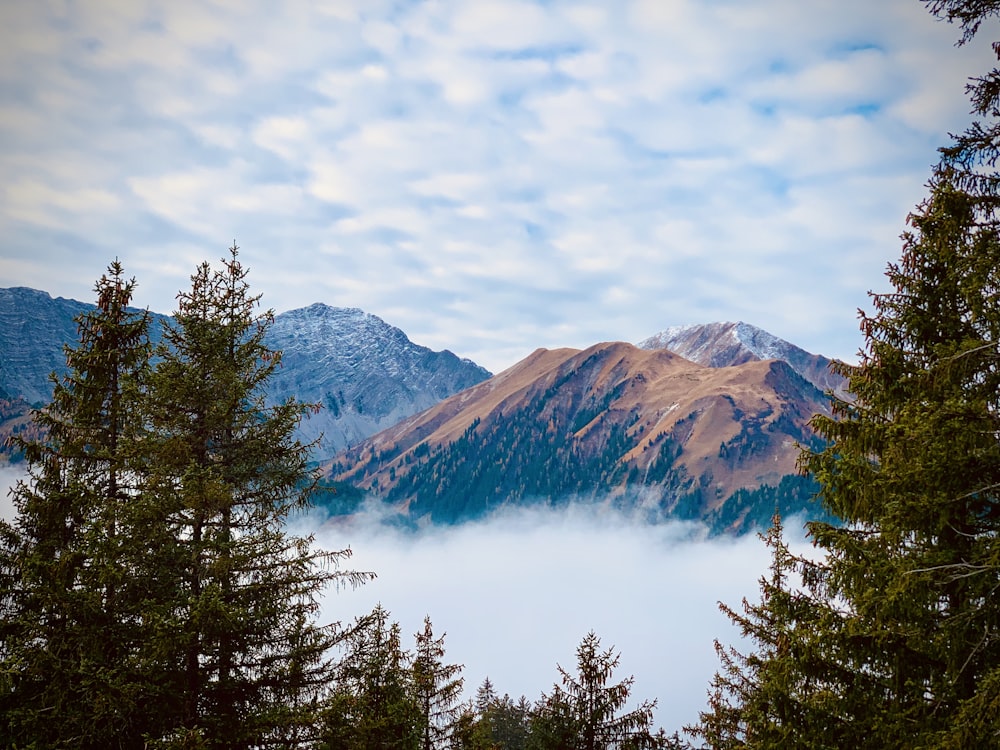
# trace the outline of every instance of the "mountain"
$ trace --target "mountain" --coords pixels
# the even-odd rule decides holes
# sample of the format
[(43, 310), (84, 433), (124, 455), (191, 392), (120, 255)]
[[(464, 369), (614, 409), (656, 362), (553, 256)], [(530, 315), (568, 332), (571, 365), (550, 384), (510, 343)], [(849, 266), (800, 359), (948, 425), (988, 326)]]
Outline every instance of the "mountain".
[[(275, 316), (267, 344), (283, 351), (282, 365), (267, 386), (271, 404), (291, 396), (326, 407), (302, 425), (300, 436), (305, 442), (325, 434), (317, 457), (339, 454), (324, 465), (327, 475), (341, 487), (334, 510), (350, 510), (369, 489), (407, 518), (449, 522), (478, 517), (499, 507), (541, 502), (555, 505), (579, 499), (624, 509), (654, 520), (666, 518), (703, 519), (718, 533), (764, 526), (777, 504), (786, 513), (807, 507), (813, 485), (795, 474), (796, 443), (810, 445), (816, 439), (806, 424), (812, 413), (829, 410), (823, 389), (840, 390), (844, 384), (826, 373), (827, 361), (744, 323), (720, 323), (669, 329), (637, 346), (616, 341), (582, 349), (540, 350), (495, 377), (473, 362), (413, 344), (402, 331), (363, 311), (316, 304)], [(32, 431), (29, 405), (41, 406), (51, 397), (50, 372), (65, 368), (62, 347), (76, 341), (74, 317), (92, 306), (25, 288), (0, 289), (0, 440), (13, 431)], [(153, 314), (154, 340), (169, 317)]]
[[(320, 413), (303, 422), (298, 436), (308, 443), (324, 434), (316, 456), (327, 456), (490, 376), (487, 370), (448, 351), (436, 352), (411, 342), (402, 331), (363, 311), (316, 304), (276, 315), (266, 341), (271, 348), (283, 350), (283, 366), (276, 371), (267, 390), (270, 404), (292, 397), (325, 406)], [(52, 395), (49, 374), (65, 372), (64, 345), (77, 343), (76, 316), (94, 305), (50, 296), (44, 292), (20, 287), (0, 290), (0, 442), (14, 430), (30, 429), (29, 408), (45, 405)], [(157, 341), (168, 316), (153, 314), (151, 337)]]
[(666, 349), (694, 362), (713, 368), (736, 366), (750, 362), (777, 359), (788, 363), (796, 372), (823, 392), (831, 391), (844, 398), (848, 381), (830, 370), (831, 359), (812, 354), (761, 329), (743, 322), (722, 322), (671, 327), (637, 344), (642, 349)]
[(651, 520), (673, 518), (706, 520), (714, 532), (739, 532), (766, 525), (777, 503), (786, 514), (808, 507), (813, 483), (796, 475), (797, 444), (811, 445), (817, 440), (806, 422), (817, 412), (829, 413), (829, 399), (783, 360), (755, 360), (724, 368), (706, 367), (664, 349), (645, 349), (614, 341), (584, 349), (539, 350), (511, 368), (365, 440), (334, 458), (324, 469), (331, 481), (368, 491), (412, 521), (454, 522), (481, 516), (502, 507), (536, 503), (558, 505), (575, 498), (636, 512)]
[(48, 401), (52, 392), (49, 373), (65, 369), (63, 345), (76, 339), (77, 333), (74, 317), (90, 306), (64, 298), (53, 299), (46, 293), (23, 287), (0, 289), (0, 463), (10, 454), (5, 447), (6, 439), (16, 432), (28, 437), (38, 437), (30, 415), (33, 406), (40, 406)]
[(359, 309), (330, 307), (322, 304), (313, 305), (277, 315), (269, 332), (268, 346), (283, 352), (282, 364), (269, 385), (269, 398), (278, 401), (291, 397), (325, 406), (319, 415), (303, 422), (299, 432), (308, 441), (325, 432), (319, 455), (330, 455), (489, 377), (489, 371), (448, 351), (436, 352), (411, 342), (402, 331)]
[(77, 329), (73, 318), (93, 306), (65, 298), (53, 298), (44, 292), (22, 287), (0, 289), (0, 398), (22, 400), (37, 407), (48, 401), (52, 392), (49, 376), (51, 372), (65, 370), (64, 345), (77, 339)]

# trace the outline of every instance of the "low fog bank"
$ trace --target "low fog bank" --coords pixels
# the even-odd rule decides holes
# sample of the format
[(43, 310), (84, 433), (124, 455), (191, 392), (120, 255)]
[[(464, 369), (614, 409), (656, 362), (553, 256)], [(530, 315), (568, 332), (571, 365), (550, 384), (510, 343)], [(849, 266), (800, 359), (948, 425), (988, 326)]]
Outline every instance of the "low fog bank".
[[(470, 698), (487, 675), (498, 692), (535, 700), (558, 680), (557, 663), (575, 672), (575, 648), (588, 631), (595, 630), (605, 648), (614, 646), (622, 657), (615, 681), (634, 674), (633, 699), (657, 698), (656, 724), (671, 732), (697, 720), (718, 662), (712, 645), (715, 637), (727, 644), (739, 643), (739, 633), (717, 609), (718, 600), (738, 608), (741, 598), (758, 599), (758, 579), (768, 570), (769, 552), (755, 534), (737, 538), (709, 538), (698, 524), (645, 524), (593, 505), (574, 505), (560, 509), (524, 509), (461, 526), (402, 530), (371, 514), (335, 522), (317, 513), (296, 519), (292, 532), (316, 534), (317, 544), (326, 549), (351, 548), (354, 554), (344, 567), (376, 572), (379, 578), (359, 588), (327, 592), (320, 621), (349, 623), (381, 603), (402, 626), (405, 647), (410, 648), (426, 614), (431, 616), (436, 636), (446, 632), (446, 662), (464, 664), (465, 698)], [(15, 515), (8, 489), (25, 476), (20, 466), (0, 466), (0, 517), (10, 521)], [(798, 519), (785, 519), (786, 534), (796, 552), (811, 550)]]
[[(588, 631), (595, 630), (605, 648), (613, 645), (622, 657), (615, 680), (634, 674), (633, 699), (658, 698), (656, 724), (671, 732), (695, 721), (704, 707), (710, 680), (718, 665), (712, 639), (737, 644), (740, 634), (717, 608), (720, 600), (737, 608), (743, 596), (755, 601), (759, 596), (758, 579), (768, 570), (769, 552), (757, 536), (707, 539), (703, 529), (693, 524), (644, 525), (596, 508), (572, 506), (559, 510), (528, 509), (461, 526), (402, 531), (375, 521), (339, 523), (313, 518), (318, 545), (329, 550), (350, 547), (354, 554), (346, 568), (377, 572), (378, 579), (357, 589), (329, 593), (324, 602), (323, 620), (349, 622), (381, 603), (402, 626), (406, 646), (410, 648), (426, 614), (430, 615), (436, 634), (446, 633), (446, 662), (463, 664), (467, 699), (488, 675), (499, 693), (534, 700), (558, 679), (556, 663), (575, 672), (575, 648)], [(795, 548), (807, 548), (799, 519), (787, 519), (786, 530)]]

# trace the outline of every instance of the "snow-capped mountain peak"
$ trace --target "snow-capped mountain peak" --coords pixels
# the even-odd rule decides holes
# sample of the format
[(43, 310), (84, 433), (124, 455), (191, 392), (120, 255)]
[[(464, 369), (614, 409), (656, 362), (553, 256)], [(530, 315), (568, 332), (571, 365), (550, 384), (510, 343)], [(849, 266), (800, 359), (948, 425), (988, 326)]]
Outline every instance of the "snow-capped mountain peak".
[(757, 360), (775, 359), (785, 361), (800, 375), (822, 391), (830, 390), (843, 395), (846, 384), (843, 378), (830, 371), (828, 358), (810, 353), (758, 327), (740, 321), (684, 325), (669, 327), (639, 343), (638, 347), (644, 349), (666, 349), (696, 363), (713, 368), (734, 366)]

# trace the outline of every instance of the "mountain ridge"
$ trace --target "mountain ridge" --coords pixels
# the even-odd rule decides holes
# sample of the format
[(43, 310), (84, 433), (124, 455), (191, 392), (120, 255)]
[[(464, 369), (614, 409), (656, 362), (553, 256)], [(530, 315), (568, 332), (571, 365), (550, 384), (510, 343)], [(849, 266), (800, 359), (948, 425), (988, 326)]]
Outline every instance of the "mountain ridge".
[[(277, 314), (265, 340), (269, 347), (283, 350), (283, 366), (277, 369), (268, 385), (267, 401), (273, 404), (292, 396), (306, 402), (322, 404), (325, 408), (301, 423), (297, 436), (306, 443), (317, 441), (318, 458), (329, 455), (490, 375), (486, 369), (449, 351), (436, 352), (412, 342), (400, 329), (356, 308), (335, 308), (319, 302), (306, 307)], [(24, 430), (31, 407), (42, 407), (51, 397), (50, 373), (63, 374), (66, 368), (63, 346), (76, 344), (77, 330), (73, 317), (94, 308), (93, 304), (70, 300), (26, 287), (0, 288), (0, 410), (0, 442), (15, 429)], [(170, 316), (151, 312), (151, 339), (157, 341)]]
[[(829, 362), (743, 322), (671, 327), (640, 343), (601, 342), (586, 348), (539, 349), (496, 375), (450, 351), (434, 352), (411, 341), (403, 331), (360, 309), (314, 304), (275, 315), (266, 343), (283, 352), (282, 363), (268, 384), (267, 399), (272, 404), (291, 396), (326, 407), (301, 425), (299, 437), (307, 443), (326, 433), (316, 455), (331, 481), (369, 491), (410, 519), (464, 520), (500, 506), (538, 501), (558, 504), (571, 497), (589, 499), (642, 513), (651, 520), (677, 518), (706, 520), (715, 532), (741, 532), (766, 522), (777, 503), (786, 513), (805, 508), (809, 487), (795, 472), (797, 446), (815, 439), (806, 424), (813, 413), (830, 409), (823, 391), (843, 388), (843, 381), (823, 380)], [(94, 306), (22, 287), (0, 290), (0, 430), (31, 430), (25, 394), (41, 405), (51, 393), (48, 372), (66, 367), (61, 346), (77, 339), (73, 316)], [(153, 313), (154, 339), (169, 316)]]
[(829, 391), (843, 399), (847, 394), (847, 379), (832, 371), (830, 366), (835, 361), (823, 356), (810, 353), (793, 344), (751, 324), (739, 321), (672, 326), (638, 343), (638, 348), (670, 350), (688, 359), (710, 367), (734, 366), (757, 360), (777, 359), (787, 362), (795, 371), (822, 391)]

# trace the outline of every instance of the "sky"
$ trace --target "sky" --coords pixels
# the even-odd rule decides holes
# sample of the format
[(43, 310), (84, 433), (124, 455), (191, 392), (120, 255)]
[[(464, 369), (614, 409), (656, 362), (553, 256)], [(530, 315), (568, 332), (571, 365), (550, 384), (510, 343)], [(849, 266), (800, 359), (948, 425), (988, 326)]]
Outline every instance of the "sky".
[[(869, 309), (868, 290), (885, 291), (885, 265), (898, 257), (907, 214), (924, 196), (937, 148), (969, 122), (964, 83), (992, 67), (989, 38), (957, 49), (958, 29), (931, 18), (919, 0), (345, 0), (262, 2), (247, 0), (0, 2), (0, 287), (26, 286), (89, 302), (95, 281), (114, 257), (139, 281), (135, 303), (168, 314), (198, 263), (222, 258), (234, 237), (264, 305), (280, 312), (319, 302), (376, 314), (423, 346), (453, 351), (499, 373), (540, 347), (584, 347), (609, 339), (637, 342), (673, 325), (743, 319), (812, 352), (852, 360), (862, 345), (856, 310)], [(321, 530), (321, 543), (354, 547), (354, 566), (380, 574), (372, 584), (326, 597), (324, 616), (347, 621), (382, 601), (411, 637), (428, 613), (473, 690), (488, 674), (500, 691), (535, 699), (557, 679), (556, 662), (572, 669), (574, 649), (590, 628), (622, 654), (621, 676), (636, 675), (635, 697), (659, 698), (658, 720), (670, 731), (695, 718), (716, 663), (711, 640), (736, 638), (715, 603), (752, 595), (768, 560), (757, 539), (693, 541), (673, 526), (637, 527), (607, 519), (529, 514), (409, 537), (357, 528)], [(13, 514), (4, 492), (0, 518)]]
[(938, 147), (969, 122), (964, 82), (990, 68), (989, 39), (957, 49), (958, 28), (933, 19), (918, 0), (329, 0), (313, 2), (41, 0), (0, 3), (0, 287), (27, 286), (88, 302), (106, 265), (116, 257), (138, 281), (137, 305), (168, 314), (198, 263), (221, 259), (235, 238), (263, 304), (279, 312), (319, 302), (374, 313), (425, 347), (450, 350), (498, 373), (540, 347), (578, 347), (612, 339), (637, 342), (672, 325), (742, 319), (815, 353), (853, 360), (862, 344), (856, 310), (869, 309), (868, 290), (885, 290), (884, 269), (899, 253), (906, 215), (922, 199)]

